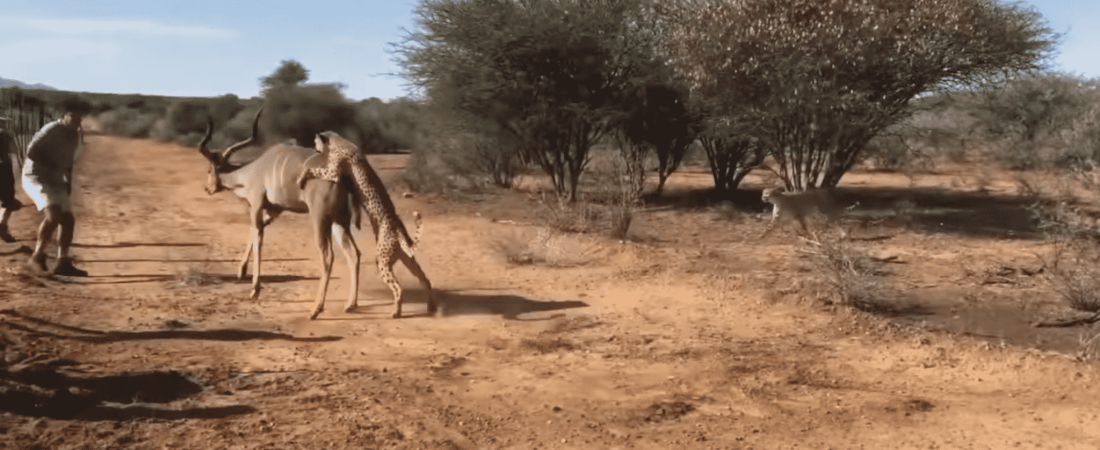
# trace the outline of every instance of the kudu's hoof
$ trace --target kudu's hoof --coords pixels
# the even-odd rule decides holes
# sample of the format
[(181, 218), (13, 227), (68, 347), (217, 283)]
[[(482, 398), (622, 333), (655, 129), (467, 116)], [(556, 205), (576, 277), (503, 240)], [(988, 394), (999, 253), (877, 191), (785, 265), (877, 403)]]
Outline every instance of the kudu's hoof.
[(350, 313), (354, 311), (357, 307), (357, 303), (352, 303), (345, 305), (344, 310), (345, 313)]
[(309, 319), (311, 320), (315, 320), (323, 310), (323, 308), (318, 308), (310, 315)]
[(260, 290), (261, 289), (257, 288), (253, 290), (252, 291), (250, 295), (250, 299), (254, 300), (258, 299), (258, 298), (260, 294)]
[(395, 319), (397, 319), (401, 318), (401, 312), (399, 311), (395, 311), (392, 315), (391, 317)]

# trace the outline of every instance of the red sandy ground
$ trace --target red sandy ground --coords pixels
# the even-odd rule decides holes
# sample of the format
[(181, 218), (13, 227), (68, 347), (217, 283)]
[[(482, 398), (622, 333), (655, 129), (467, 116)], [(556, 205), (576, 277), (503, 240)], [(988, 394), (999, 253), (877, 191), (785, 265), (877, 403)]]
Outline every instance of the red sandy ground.
[[(935, 223), (912, 227), (875, 225), (857, 231), (872, 253), (883, 258), (910, 305), (885, 318), (827, 305), (819, 299), (819, 279), (799, 251), (791, 226), (758, 240), (764, 218), (723, 205), (691, 206), (689, 200), (640, 212), (627, 243), (595, 235), (559, 235), (553, 242), (562, 255), (555, 264), (510, 265), (500, 244), (527, 241), (536, 234), (539, 203), (522, 192), (492, 193), (461, 201), (400, 196), (404, 156), (371, 156), (404, 217), (421, 210), (426, 225), (418, 258), (440, 292), (442, 307), (436, 318), (424, 315), (424, 292), (403, 268), (397, 270), (410, 298), (404, 319), (390, 320), (390, 295), (373, 266), (373, 238), (368, 227), (357, 234), (363, 257), (359, 310), (343, 313), (347, 273), (338, 253), (326, 310), (316, 322), (307, 320), (320, 267), (305, 216), (286, 214), (267, 229), (263, 290), (259, 301), (248, 300), (249, 285), (231, 278), (249, 232), (243, 203), (230, 193), (208, 196), (204, 193), (205, 161), (192, 149), (153, 141), (91, 136), (76, 179), (78, 264), (92, 273), (87, 279), (65, 280), (28, 276), (21, 267), (25, 254), (1, 256), (5, 270), (0, 277), (0, 331), (6, 336), (8, 365), (63, 360), (57, 370), (86, 377), (178, 372), (203, 389), (163, 399), (146, 391), (60, 419), (0, 413), (0, 448), (312, 448), (448, 448), (983, 449), (1028, 448), (1094, 449), (1100, 447), (1100, 373), (1093, 364), (1072, 359), (1079, 339), (1092, 329), (1034, 329), (1026, 324), (1059, 303), (1034, 269), (1045, 246), (1038, 240), (996, 232), (1004, 217), (990, 218), (992, 230)], [(979, 182), (962, 172), (917, 177), (916, 187), (991, 196), (1013, 185), (993, 175)], [(849, 189), (908, 188), (909, 180), (901, 175), (854, 173), (844, 179)], [(688, 167), (670, 180), (670, 197), (706, 187), (708, 175), (698, 167)], [(39, 215), (30, 208), (17, 212), (11, 228), (29, 246)], [(225, 281), (211, 284), (180, 283), (204, 273)]]

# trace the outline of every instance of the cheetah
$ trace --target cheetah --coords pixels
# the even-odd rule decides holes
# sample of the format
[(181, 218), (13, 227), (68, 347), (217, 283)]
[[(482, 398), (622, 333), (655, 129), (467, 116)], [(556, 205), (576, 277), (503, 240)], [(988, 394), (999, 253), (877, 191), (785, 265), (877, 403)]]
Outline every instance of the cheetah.
[(814, 189), (803, 192), (791, 193), (784, 192), (784, 188), (768, 188), (762, 192), (762, 201), (773, 204), (772, 218), (766, 230), (758, 237), (762, 238), (770, 233), (781, 218), (792, 217), (796, 218), (801, 226), (803, 232), (808, 234), (809, 230), (805, 221), (806, 217), (818, 213), (825, 216), (827, 223), (834, 223), (841, 214), (848, 208), (844, 208), (839, 204), (831, 191), (826, 189)]
[[(356, 145), (331, 130), (317, 134), (315, 140), (316, 149), (325, 160), (325, 165), (304, 169), (298, 180), (299, 187), (303, 188), (309, 179), (320, 179), (336, 182), (344, 176), (350, 176), (359, 190), (376, 237), (377, 247), (377, 265), (383, 282), (387, 284), (393, 293), (395, 307), (392, 318), (400, 318), (402, 311), (402, 289), (393, 271), (394, 265), (399, 259), (413, 275), (417, 277), (423, 288), (428, 291), (428, 312), (433, 315), (437, 308), (430, 282), (414, 257), (423, 230), (419, 212), (412, 212), (417, 224), (415, 237), (410, 238), (407, 229), (397, 214), (393, 203), (380, 179)], [(353, 310), (357, 305), (353, 303), (346, 306), (345, 311)]]

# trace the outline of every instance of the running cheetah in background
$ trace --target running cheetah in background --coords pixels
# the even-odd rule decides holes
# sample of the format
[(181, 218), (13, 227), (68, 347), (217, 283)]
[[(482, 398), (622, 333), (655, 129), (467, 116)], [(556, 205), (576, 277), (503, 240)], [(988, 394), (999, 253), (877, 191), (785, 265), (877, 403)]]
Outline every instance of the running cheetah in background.
[[(402, 289), (393, 271), (394, 264), (400, 259), (428, 292), (428, 313), (434, 313), (437, 307), (430, 282), (414, 257), (421, 236), (422, 224), (419, 212), (412, 213), (418, 224), (415, 237), (410, 238), (405, 226), (397, 214), (395, 208), (380, 179), (356, 145), (332, 131), (325, 131), (315, 137), (316, 150), (326, 159), (324, 167), (305, 168), (299, 178), (299, 187), (304, 187), (307, 181), (313, 178), (336, 182), (346, 175), (351, 177), (360, 191), (376, 237), (377, 247), (377, 264), (383, 282), (387, 284), (393, 293), (395, 307), (392, 317), (400, 318), (402, 310)], [(345, 311), (353, 309), (356, 305), (351, 303)]]
[[(805, 219), (816, 212), (826, 216), (826, 223), (834, 223), (846, 208), (841, 207), (830, 191), (826, 189), (814, 189), (803, 192), (785, 192), (784, 188), (767, 188), (762, 193), (762, 201), (774, 204), (771, 221), (759, 238), (763, 238), (771, 232), (780, 219), (790, 217), (796, 217), (804, 233), (810, 234)], [(842, 230), (842, 234), (848, 234)]]

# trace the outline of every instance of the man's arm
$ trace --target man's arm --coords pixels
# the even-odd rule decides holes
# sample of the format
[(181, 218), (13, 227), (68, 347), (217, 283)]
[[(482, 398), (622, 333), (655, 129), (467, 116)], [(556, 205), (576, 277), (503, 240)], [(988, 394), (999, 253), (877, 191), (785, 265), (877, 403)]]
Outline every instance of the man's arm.
[(65, 146), (74, 144), (67, 142), (63, 127), (56, 122), (47, 125), (36, 134), (28, 146), (27, 151), (27, 159), (33, 161), (34, 173), (46, 182), (64, 183), (70, 177), (73, 161), (65, 161), (60, 158), (72, 157), (72, 153), (64, 151)]
[(55, 123), (49, 123), (34, 135), (27, 147), (27, 159), (34, 161), (35, 165), (56, 165), (49, 149), (53, 146), (51, 141), (55, 141), (54, 133)]

